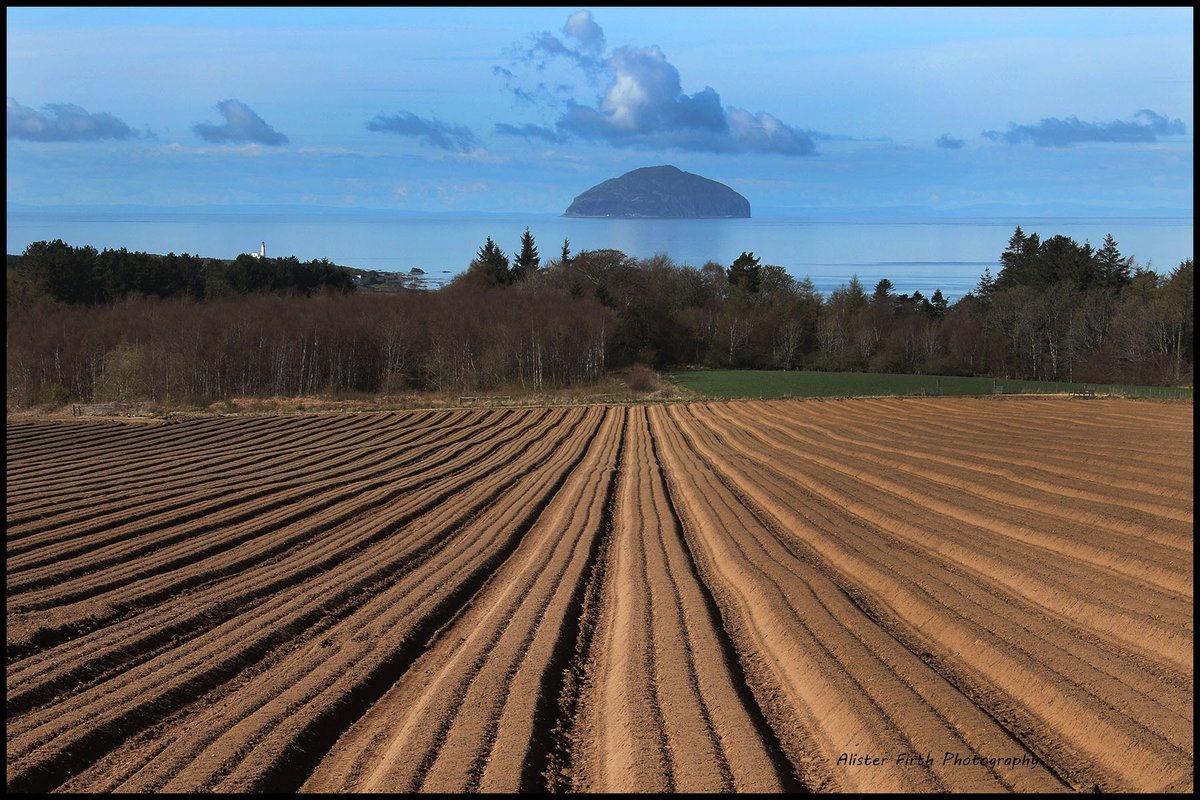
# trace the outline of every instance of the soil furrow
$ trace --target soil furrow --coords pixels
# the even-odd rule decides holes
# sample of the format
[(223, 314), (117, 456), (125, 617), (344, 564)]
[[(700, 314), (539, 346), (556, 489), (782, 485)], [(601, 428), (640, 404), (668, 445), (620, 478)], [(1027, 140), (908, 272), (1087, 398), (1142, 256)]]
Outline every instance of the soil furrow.
[[(1131, 591), (1134, 583), (1106, 566), (1084, 570), (1082, 562), (1064, 560), (1060, 567), (1085, 575), (1085, 580), (1057, 581), (1043, 573), (1054, 568), (1044, 552), (1038, 560), (1014, 558), (1007, 554), (1045, 536), (1039, 529), (1006, 521), (1012, 514), (971, 511), (968, 502), (955, 506), (949, 498), (939, 497), (934, 489), (911, 490), (877, 472), (864, 471), (861, 464), (847, 468), (811, 447), (800, 449), (762, 438), (761, 425), (751, 427), (723, 416), (724, 421), (735, 425), (756, 447), (765, 447), (821, 466), (822, 493), (835, 504), (894, 533), (899, 532), (929, 553), (943, 554), (991, 579), (1063, 616), (1069, 622), (1085, 622), (1100, 634), (1113, 636), (1152, 655), (1165, 653), (1181, 665), (1190, 665), (1192, 648), (1186, 583), (1181, 583), (1176, 591), (1154, 604), (1160, 615), (1177, 603), (1176, 613), (1159, 623), (1143, 610), (1119, 607), (1124, 592), (1115, 591), (1115, 603), (1106, 603), (1090, 595), (1088, 580), (1102, 579), (1119, 586), (1128, 581)], [(1018, 541), (996, 553), (996, 542), (987, 539), (955, 541), (953, 537), (942, 537), (936, 542), (929, 531), (946, 525), (928, 522), (931, 513)], [(853, 480), (858, 488), (837, 489), (831, 477)], [(898, 499), (901, 511), (888, 514), (885, 495)], [(853, 495), (874, 493), (875, 501), (858, 501)], [(1177, 631), (1180, 623), (1188, 626), (1183, 632)], [(1121, 564), (1129, 569), (1131, 561), (1125, 560)], [(1008, 565), (1025, 564), (1023, 568)]]
[[(445, 625), (509, 557), (585, 455), (598, 430), (599, 415), (589, 412), (584, 434), (571, 436), (575, 426), (564, 432), (534, 472), (503, 479), (504, 500), (492, 503), (500, 513), (468, 516), (471, 522), (456, 527), (449, 547), (439, 556), (437, 568), (413, 575), (414, 586), (397, 582), (351, 617), (338, 624), (335, 640), (344, 648), (360, 651), (346, 672), (319, 651), (288, 658), (275, 672), (293, 673), (291, 696), (276, 698), (256, 710), (223, 709), (221, 716), (238, 724), (212, 743), (207, 751), (246, 753), (245, 761), (238, 758), (214, 771), (211, 761), (199, 756), (162, 787), (173, 792), (189, 785), (211, 785), (215, 791), (296, 791), (316, 763), (312, 755), (326, 752), (336, 740), (407, 668), (411, 658), (403, 663), (383, 660), (396, 642), (419, 641), (423, 651), (432, 635)], [(263, 744), (251, 752), (236, 743), (246, 738)], [(447, 612), (431, 622), (426, 608), (447, 608)], [(264, 696), (263, 692), (247, 692), (246, 704)], [(349, 644), (365, 633), (372, 644)], [(264, 675), (265, 684), (279, 681), (278, 675)], [(228, 722), (215, 726), (223, 732)]]
[[(925, 680), (942, 684), (935, 697), (954, 711), (923, 710), (911, 685), (854, 642), (847, 630), (874, 626), (861, 615), (849, 625), (831, 618), (812, 584), (820, 577), (805, 571), (720, 479), (720, 475), (698, 457), (681, 426), (664, 426), (677, 441), (664, 461), (669, 476), (686, 486), (688, 481), (703, 481), (682, 493), (694, 501), (687, 509), (714, 583), (729, 604), (730, 618), (745, 621), (734, 629), (747, 652), (742, 659), (749, 664), (766, 666), (786, 688), (772, 690), (770, 674), (759, 676), (765, 706), (785, 741), (812, 739), (808, 747), (793, 745), (791, 756), (807, 783), (823, 790), (895, 787), (955, 787), (959, 790), (997, 788), (1005, 784), (988, 769), (978, 768), (945, 776), (928, 764), (906, 763), (889, 770), (872, 770), (838, 762), (842, 755), (919, 754), (922, 758), (930, 752), (973, 752), (963, 735), (944, 724), (950, 714), (961, 719), (970, 709), (951, 687), (930, 674)], [(756, 598), (761, 596), (774, 610), (790, 606), (809, 629), (810, 644), (787, 644), (799, 630), (793, 622), (764, 627), (766, 611), (748, 611), (762, 606)], [(812, 679), (787, 678), (789, 669), (794, 670), (799, 652), (813, 652), (806, 675), (844, 676), (827, 689), (809, 688)], [(996, 747), (1003, 739), (984, 728), (974, 736)], [(815, 720), (815, 730), (806, 735), (794, 727), (805, 716)], [(723, 529), (745, 532), (728, 540), (710, 532)], [(868, 685), (872, 704), (855, 703)], [(769, 589), (785, 601), (768, 601), (762, 591)], [(890, 745), (880, 738), (901, 734), (901, 743)], [(922, 672), (921, 667), (909, 656), (908, 670)], [(1055, 784), (1035, 777), (1035, 784), (1045, 789)], [(1021, 751), (1006, 744), (1005, 750), (1018, 757)]]
[[(812, 549), (829, 568), (840, 576), (840, 582), (869, 587), (879, 599), (875, 603), (894, 610), (917, 635), (928, 643), (925, 648), (958, 655), (975, 653), (970, 663), (994, 682), (1000, 696), (1029, 698), (1025, 711), (1043, 720), (1037, 729), (1057, 731), (1092, 756), (1065, 765), (1079, 783), (1119, 786), (1172, 776), (1168, 783), (1178, 779), (1178, 770), (1169, 751), (1164, 751), (1122, 723), (1117, 715), (1089, 710), (1084, 699), (1075, 697), (1069, 686), (1056, 685), (1034, 671), (1032, 663), (1007, 652), (1001, 640), (991, 644), (983, 630), (963, 617), (947, 617), (940, 602), (930, 603), (917, 589), (894, 577), (891, 567), (875, 566), (838, 541), (813, 529), (794, 511), (786, 495), (777, 496), (759, 489), (763, 477), (753, 461), (730, 461), (730, 457), (708, 448), (704, 456), (732, 476), (735, 484), (744, 488), (752, 501)], [(1085, 730), (1071, 722), (1088, 717), (1092, 726)]]
[[(927, 553), (917, 550), (909, 553), (904, 547), (888, 544), (889, 559), (910, 561), (914, 572), (924, 574), (922, 585), (928, 591), (932, 582), (946, 584), (952, 598), (974, 604), (968, 618), (982, 621), (984, 626), (995, 631), (1000, 620), (1022, 620), (1023, 631), (1012, 623), (1003, 623), (1010, 632), (1004, 635), (1008, 642), (1031, 657), (1034, 651), (1043, 663), (1062, 663), (1061, 658), (1070, 658), (1071, 672), (1086, 680), (1092, 694), (1107, 701), (1110, 711), (1118, 708), (1151, 731), (1174, 731), (1174, 741), (1190, 747), (1191, 734), (1190, 713), (1184, 713), (1188, 705), (1181, 693), (1162, 681), (1167, 677), (1177, 688), (1185, 685), (1181, 673), (1166, 673), (1157, 665), (1141, 660), (1135, 666), (1128, 650), (1103, 646), (1103, 642), (1080, 635), (1060, 620), (1048, 617), (1040, 610), (994, 589), (985, 576), (979, 574), (958, 576), (951, 564), (936, 566)], [(845, 522), (832, 519), (825, 521), (814, 515), (809, 521), (819, 529), (849, 531)], [(867, 535), (887, 539), (887, 535), (880, 531)], [(1060, 680), (1067, 680), (1060, 667)]]
[[(342, 742), (306, 789), (345, 791), (348, 772), (356, 773), (355, 788), (364, 791), (476, 791), (488, 770), (519, 778), (533, 731), (531, 717), (522, 724), (512, 720), (509, 703), (528, 703), (528, 695), (513, 696), (513, 682), (522, 682), (525, 670), (540, 676), (554, 651), (553, 637), (590, 567), (602, 519), (606, 485), (611, 478), (622, 423), (621, 412), (609, 412), (585, 459), (545, 508), (512, 557), (496, 573), (463, 616), (441, 633), (437, 644), (396, 687), (385, 696)], [(511, 747), (494, 751), (502, 741)], [(381, 739), (363, 750), (363, 743)]]
[[(503, 448), (519, 441), (526, 428), (538, 421), (537, 415), (529, 415), (503, 435), (479, 431), (446, 447), (428, 451), (437, 454), (422, 462), (417, 455), (401, 460), (394, 475), (386, 467), (376, 467), (366, 474), (367, 482), (359, 485), (347, 479), (333, 484), (327, 492), (301, 494), (298, 502), (293, 502), (293, 495), (273, 496), (265, 503), (247, 508), (235, 507), (224, 517), (191, 524), (183, 534), (168, 532), (162, 536), (169, 542), (180, 541), (180, 548), (165, 546), (156, 548), (154, 556), (129, 563), (117, 562), (112, 571), (96, 570), (76, 581), (49, 589), (16, 595), (10, 601), (16, 610), (61, 604), (96, 595), (114, 587), (129, 588), (132, 579), (152, 580), (170, 571), (169, 561), (181, 559), (180, 549), (193, 553), (209, 545), (218, 553), (246, 543), (254, 548), (255, 540), (284, 526), (336, 516), (339, 523), (431, 483)], [(182, 559), (193, 575), (211, 575), (192, 557)], [(268, 547), (278, 543), (268, 539)], [(188, 585), (197, 584), (194, 576)]]
[[(107, 503), (99, 503), (96, 497), (39, 508), (36, 515), (26, 518), (9, 517), (10, 542), (18, 536), (23, 539), (50, 529), (61, 532), (68, 525), (91, 520), (103, 513), (126, 513), (163, 499), (172, 504), (162, 508), (182, 508), (206, 497), (198, 488), (231, 483), (245, 488), (280, 480), (279, 473), (293, 479), (305, 463), (296, 461), (297, 453), (327, 467), (330, 452), (340, 453), (343, 460), (362, 458), (363, 449), (340, 446), (315, 451), (311, 448), (297, 448), (278, 454), (274, 449), (267, 459), (260, 453), (245, 455), (238, 449), (239, 457), (231, 460), (227, 454), (200, 462), (174, 461), (141, 473), (126, 469), (124, 486), (106, 494)], [(374, 436), (368, 446), (368, 452), (390, 448), (413, 447), (417, 440), (439, 435), (449, 426), (431, 425), (427, 428), (397, 426), (387, 434)], [(8, 551), (10, 557), (32, 547), (19, 548), (10, 544)], [(71, 535), (73, 539), (89, 531), (81, 530)]]
[[(125, 618), (112, 636), (102, 631), (72, 647), (64, 648), (43, 658), (17, 664), (19, 669), (11, 670), (8, 689), (10, 708), (26, 708), (51, 691), (64, 691), (73, 685), (97, 679), (96, 670), (112, 672), (149, 655), (165, 639), (178, 644), (237, 614), (243, 608), (289, 586), (301, 578), (328, 571), (398, 528), (436, 508), (442, 513), (455, 510), (456, 504), (447, 501), (472, 487), (474, 481), (494, 464), (520, 465), (521, 460), (511, 461), (511, 453), (500, 448), (488, 454), (495, 462), (479, 461), (455, 481), (435, 485), (435, 492), (413, 495), (409, 501), (389, 508), (388, 516), (371, 519), (365, 536), (357, 534), (350, 514), (299, 521), (294, 532), (275, 542), (274, 549), (300, 547), (298, 552), (275, 566), (259, 552), (234, 563), (199, 571), (205, 582), (224, 577), (210, 589), (182, 598), (183, 613), (176, 611), (173, 603), (156, 605), (148, 617)], [(146, 600), (145, 595), (126, 595), (120, 600), (115, 600), (107, 607), (114, 617)], [(39, 666), (46, 661), (67, 666), (46, 673)], [(317, 537), (323, 530), (332, 530), (337, 526), (344, 526), (337, 537)], [(249, 570), (245, 576), (232, 580), (241, 566)], [(101, 620), (95, 613), (88, 621), (98, 627)], [(79, 631), (78, 622), (70, 630)]]
[[(918, 460), (943, 480), (956, 480), (954, 485), (965, 490), (991, 491), (990, 496), (1000, 495), (996, 490), (1012, 486), (1019, 491), (1035, 490), (1026, 497), (1038, 498), (1038, 507), (1053, 513), (1070, 513), (1075, 510), (1064, 504), (1084, 500), (1090, 513), (1087, 521), (1120, 532), (1124, 523), (1137, 524), (1139, 515), (1128, 515), (1129, 510), (1141, 511), (1149, 518), (1162, 517), (1192, 524), (1191, 510), (1176, 504), (1169, 505), (1139, 496), (1137, 492), (1123, 492), (1117, 502), (1111, 493), (1091, 491), (1091, 482), (1075, 474), (1058, 472), (1053, 482), (1035, 477), (1037, 471), (1029, 468), (1018, 471), (1012, 468), (1013, 458), (994, 459), (1006, 466), (993, 467), (977, 457), (969, 461), (959, 455), (965, 450), (962, 443), (940, 436), (933, 441), (923, 442), (921, 448), (889, 446), (896, 436), (869, 436), (869, 426), (861, 421), (854, 422), (852, 436), (839, 434), (828, 425), (809, 424), (782, 415), (779, 405), (764, 403), (752, 406), (754, 411), (784, 423), (790, 434), (812, 433), (827, 441), (834, 441), (890, 457), (898, 457)], [(1040, 500), (1043, 493), (1050, 496)]]
[[(251, 464), (247, 472), (257, 478), (250, 480), (224, 469), (216, 481), (216, 485), (206, 491), (181, 498), (190, 509), (186, 514), (162, 515), (168, 521), (187, 521), (228, 507), (242, 497), (252, 498), (266, 494), (309, 485), (312, 476), (319, 476), (322, 471), (342, 467), (343, 461), (326, 462), (322, 456), (311, 459), (313, 465), (312, 474), (307, 481), (302, 468), (307, 464), (290, 456), (284, 464), (291, 463), (296, 470), (284, 469), (284, 478), (270, 475), (265, 469)], [(64, 540), (77, 549), (94, 549), (97, 545), (129, 538), (121, 524), (123, 517), (117, 513), (112, 520), (84, 520), (85, 524), (74, 526), (66, 525), (49, 527), (50, 535), (21, 535), (21, 545), (10, 547), (9, 554), (13, 556)], [(423, 456), (469, 437), (478, 438), (483, 430), (501, 425), (504, 417), (494, 417), (490, 419), (480, 418), (480, 424), (455, 428), (445, 442), (433, 439), (442, 432), (436, 431), (428, 437), (430, 441), (411, 446), (398, 447), (394, 450), (382, 448), (374, 452), (351, 454), (345, 461), (355, 461), (354, 466), (331, 472), (324, 477), (331, 482), (336, 478), (349, 476), (385, 461), (393, 452), (402, 455), (398, 465), (410, 464)], [(136, 504), (142, 517), (138, 530), (154, 530), (153, 521), (145, 518), (156, 507)], [(123, 496), (129, 496), (131, 504), (138, 499), (138, 485), (123, 488)], [(242, 491), (234, 498), (228, 498), (230, 485), (246, 491), (257, 488), (258, 492)], [(107, 510), (108, 504), (96, 503), (97, 516)], [(49, 554), (60, 558), (64, 553), (51, 550)], [(387, 466), (377, 470), (374, 474), (383, 474)], [(209, 505), (196, 505), (207, 500)], [(27, 559), (13, 558), (22, 562)]]
[[(1056, 456), (1040, 442), (1035, 443), (1037, 458), (1028, 457), (1033, 449), (1023, 440), (1015, 447), (1012, 435), (985, 442), (977, 429), (968, 426), (954, 427), (943, 424), (926, 424), (928, 414), (894, 413), (880, 414), (878, 409), (854, 406), (840, 409), (835, 419), (839, 430), (853, 430), (856, 436), (933, 455), (963, 458), (969, 455), (971, 463), (988, 466), (1009, 478), (1033, 480), (1048, 488), (1091, 489), (1098, 484), (1127, 491), (1151, 503), (1160, 502), (1163, 496), (1176, 500), (1191, 496), (1191, 487), (1173, 475), (1156, 475), (1153, 483), (1133, 481), (1127, 472), (1119, 473), (1111, 468), (1102, 470), (1090, 468), (1111, 466), (1113, 460), (1106, 454), (1086, 460), (1077, 452)], [(1121, 428), (1114, 423), (1107, 434), (1111, 437), (1121, 434)], [(825, 417), (815, 415), (805, 420), (814, 422)], [(825, 431), (834, 427), (826, 424)]]
[[(10, 729), (10, 757), (25, 765), (16, 771), (10, 761), (10, 783), (37, 785), (47, 773), (64, 775), (85, 767), (78, 759), (98, 756), (97, 748), (116, 745), (120, 737), (144, 728), (183, 697), (214, 689), (288, 640), (326, 618), (333, 609), (362, 592), (364, 578), (349, 579), (332, 572), (321, 571), (318, 581), (303, 583), (307, 604), (285, 595), (257, 606), (252, 613), (241, 615), (197, 639), (186, 648), (186, 656), (170, 654), (170, 670), (150, 661), (115, 680), (122, 688), (118, 690), (106, 684), (80, 695), (76, 705), (87, 698), (107, 710), (89, 715), (95, 720), (88, 731), (80, 732), (71, 725), (71, 717), (64, 717), (50, 709), (21, 719), (15, 739)], [(401, 561), (393, 563), (368, 549), (356, 559), (371, 575), (370, 582), (394, 582), (398, 567), (402, 575), (436, 555), (456, 538), (445, 535), (461, 524), (451, 518), (426, 535), (425, 551), (410, 568), (401, 568), (405, 561), (413, 562), (414, 554), (400, 554)], [(497, 479), (498, 484), (465, 515), (469, 516), (492, 503), (509, 486), (524, 476), (520, 473)], [(22, 754), (22, 742), (44, 738), (43, 729), (55, 730), (53, 747), (49, 752)], [(547, 442), (538, 461), (544, 465), (557, 444)], [(153, 676), (153, 684), (137, 683), (138, 674)], [(197, 735), (208, 736), (211, 731), (205, 726), (196, 729)], [(390, 545), (386, 539), (375, 546), (375, 550)], [(240, 630), (255, 632), (248, 638)], [(227, 713), (229, 708), (223, 705), (220, 713)]]
[(9, 792), (846, 792), (1191, 791), (1194, 782), (1192, 405), (1116, 399), (950, 397), (767, 401), (209, 417), (179, 421), (9, 420), (6, 432), (6, 727)]

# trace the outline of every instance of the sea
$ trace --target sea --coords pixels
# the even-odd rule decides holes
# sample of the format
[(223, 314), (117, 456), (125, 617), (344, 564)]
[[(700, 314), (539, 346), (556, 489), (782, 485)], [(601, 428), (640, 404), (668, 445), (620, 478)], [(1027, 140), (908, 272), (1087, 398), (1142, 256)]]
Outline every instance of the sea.
[(857, 215), (853, 213), (760, 215), (752, 218), (688, 220), (567, 218), (556, 214), (367, 212), (299, 209), (234, 211), (207, 209), (201, 211), (9, 209), (7, 213), (7, 254), (20, 254), (31, 241), (62, 239), (70, 245), (194, 255), (226, 259), (265, 248), (267, 256), (294, 256), (304, 261), (321, 258), (349, 267), (388, 272), (424, 271), (427, 285), (438, 286), (465, 270), (489, 236), (507, 253), (513, 255), (527, 226), (534, 237), (543, 263), (560, 256), (565, 239), (572, 253), (609, 247), (642, 259), (664, 253), (677, 264), (699, 267), (712, 260), (727, 267), (743, 252), (751, 252), (764, 264), (782, 265), (795, 279), (809, 278), (824, 295), (857, 277), (868, 293), (881, 278), (890, 279), (896, 292), (930, 295), (938, 289), (952, 302), (975, 288), (985, 269), (997, 275), (1000, 256), (1017, 226), (1044, 239), (1060, 234), (1099, 248), (1110, 233), (1124, 256), (1133, 256), (1136, 264), (1166, 274), (1193, 255), (1193, 217), (978, 217)]

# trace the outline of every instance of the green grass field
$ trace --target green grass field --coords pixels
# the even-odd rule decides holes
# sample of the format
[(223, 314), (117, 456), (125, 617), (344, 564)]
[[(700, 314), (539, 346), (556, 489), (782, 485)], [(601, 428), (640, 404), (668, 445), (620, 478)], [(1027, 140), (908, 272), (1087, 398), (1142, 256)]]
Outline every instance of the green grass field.
[(1006, 380), (983, 377), (937, 376), (869, 373), (843, 373), (799, 371), (725, 370), (696, 370), (669, 374), (668, 379), (703, 397), (715, 399), (748, 398), (822, 397), (918, 395), (939, 390), (945, 395), (992, 395), (997, 389), (1003, 394), (1029, 394), (1059, 393), (1091, 389), (1100, 394), (1192, 400), (1192, 388), (1130, 386), (1124, 385)]

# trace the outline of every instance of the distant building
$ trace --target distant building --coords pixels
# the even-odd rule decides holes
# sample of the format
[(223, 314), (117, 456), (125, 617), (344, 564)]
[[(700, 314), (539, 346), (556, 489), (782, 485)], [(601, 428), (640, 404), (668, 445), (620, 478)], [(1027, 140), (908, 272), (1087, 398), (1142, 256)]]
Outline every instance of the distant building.
[(260, 251), (257, 253), (250, 253), (251, 257), (260, 259), (265, 257), (265, 241), (260, 242)]

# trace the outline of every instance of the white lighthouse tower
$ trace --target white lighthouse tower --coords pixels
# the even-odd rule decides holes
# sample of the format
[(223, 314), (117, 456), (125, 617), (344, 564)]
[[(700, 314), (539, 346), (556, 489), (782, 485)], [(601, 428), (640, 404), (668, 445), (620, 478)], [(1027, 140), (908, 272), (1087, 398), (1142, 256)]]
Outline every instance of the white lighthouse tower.
[(265, 241), (260, 242), (260, 251), (257, 253), (251, 253), (250, 255), (254, 258), (258, 258), (260, 259), (265, 258)]

